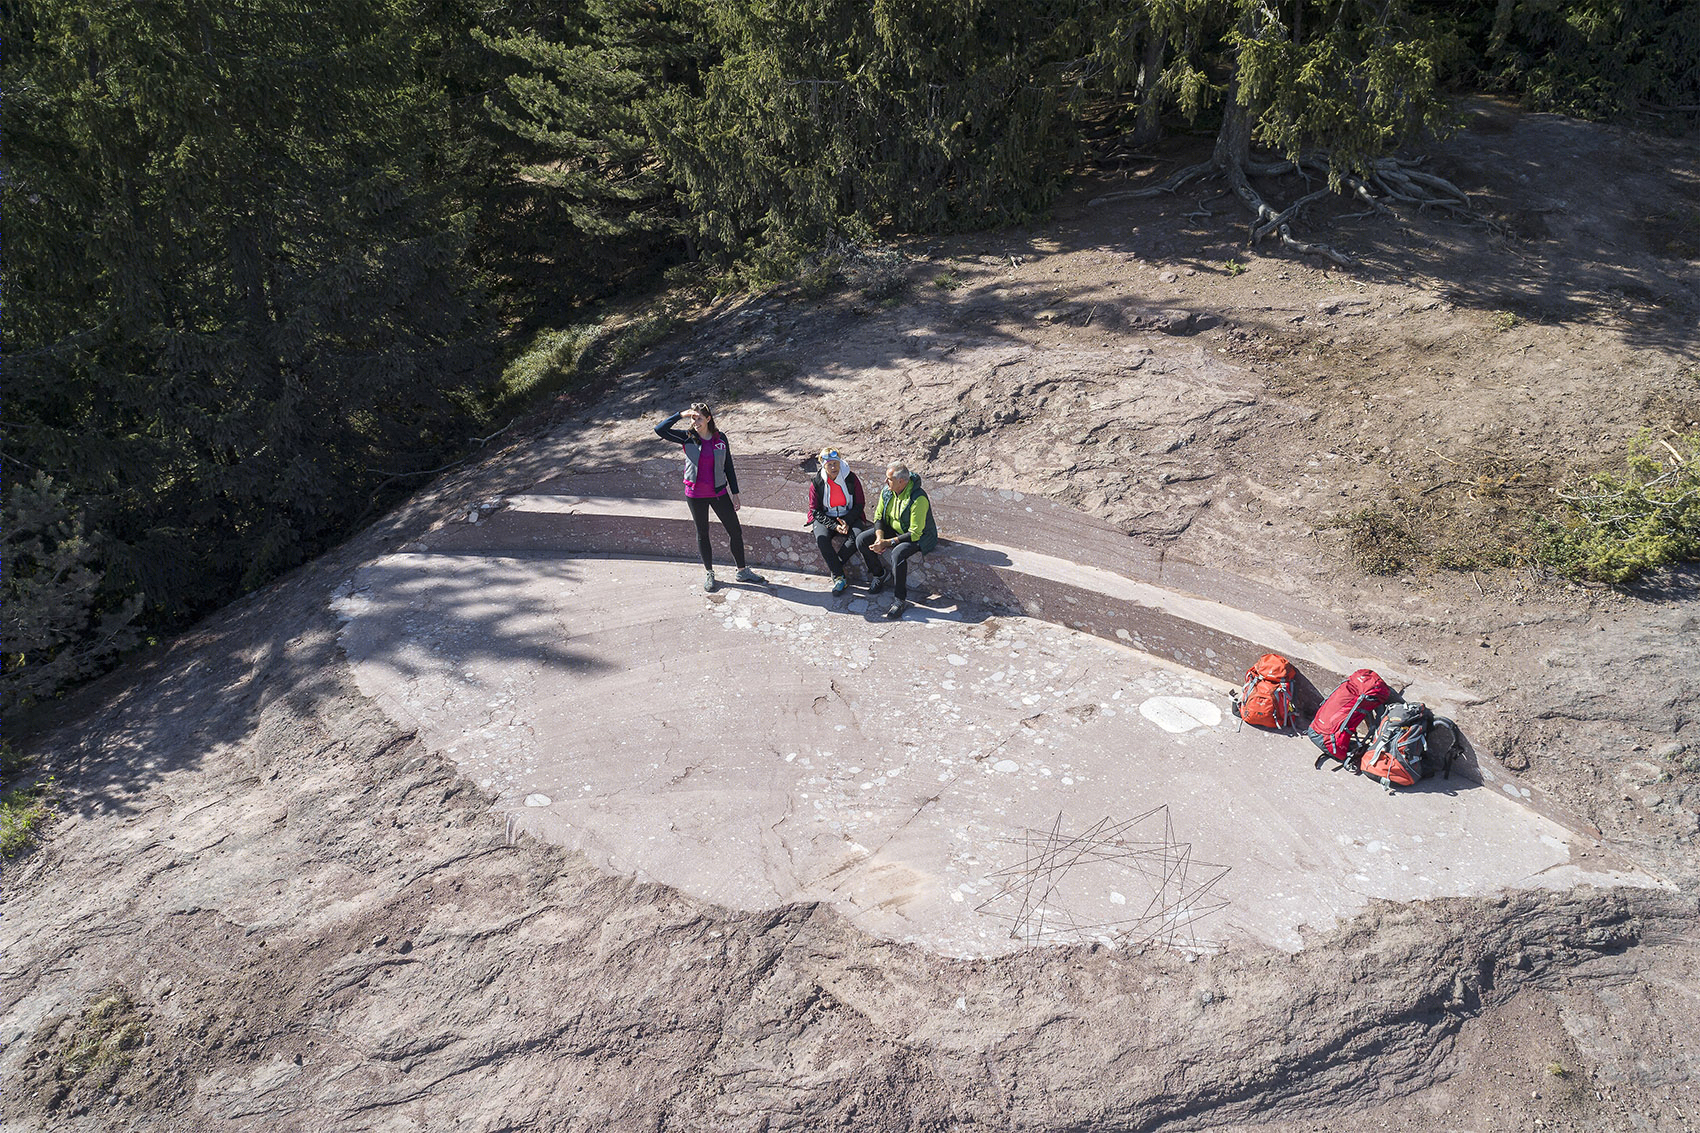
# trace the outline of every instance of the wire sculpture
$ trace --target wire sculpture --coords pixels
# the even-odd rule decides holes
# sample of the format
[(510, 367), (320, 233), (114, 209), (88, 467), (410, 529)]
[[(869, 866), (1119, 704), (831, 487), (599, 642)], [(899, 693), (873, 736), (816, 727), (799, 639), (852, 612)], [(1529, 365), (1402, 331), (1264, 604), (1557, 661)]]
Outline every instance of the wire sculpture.
[[(1179, 950), (1212, 951), (1219, 945), (1196, 935), (1194, 923), (1230, 902), (1211, 893), (1231, 868), (1193, 859), (1191, 843), (1177, 841), (1166, 803), (1120, 823), (1107, 816), (1079, 833), (1065, 833), (1062, 812), (1048, 829), (1028, 829), (1005, 843), (1024, 848), (1020, 863), (986, 875), (1000, 884), (996, 893), (976, 907), (978, 912), (1010, 924), (1010, 938), (1032, 945), (1100, 940), (1120, 945), (1158, 945)], [(1140, 892), (1138, 897), (1121, 897), (1130, 915), (1106, 918), (1083, 911), (1090, 906), (1109, 907), (1120, 894), (1104, 897), (1097, 895), (1119, 883)]]

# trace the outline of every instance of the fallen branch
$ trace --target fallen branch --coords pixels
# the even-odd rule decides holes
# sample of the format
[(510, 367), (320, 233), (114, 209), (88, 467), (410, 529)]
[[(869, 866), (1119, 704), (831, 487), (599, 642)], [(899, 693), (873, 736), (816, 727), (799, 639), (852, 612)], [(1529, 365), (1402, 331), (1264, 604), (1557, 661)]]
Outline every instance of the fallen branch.
[(1283, 224), (1279, 231), (1283, 246), (1305, 254), (1318, 254), (1323, 255), (1341, 266), (1354, 266), (1358, 261), (1325, 244), (1302, 242), (1293, 237), (1288, 226)]
[(1165, 193), (1172, 193), (1193, 179), (1215, 171), (1214, 161), (1206, 161), (1182, 169), (1160, 185), (1139, 189), (1122, 191), (1096, 198), (1088, 202), (1088, 207), (1125, 199), (1149, 199)]

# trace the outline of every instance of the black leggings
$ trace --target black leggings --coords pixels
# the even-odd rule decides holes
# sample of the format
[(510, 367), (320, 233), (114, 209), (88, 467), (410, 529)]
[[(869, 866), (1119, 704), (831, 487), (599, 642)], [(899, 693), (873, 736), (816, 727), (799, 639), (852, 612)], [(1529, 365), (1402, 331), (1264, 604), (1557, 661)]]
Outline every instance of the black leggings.
[(899, 600), (906, 600), (907, 588), (907, 559), (920, 552), (919, 545), (911, 541), (896, 544), (885, 553), (891, 564), (890, 572), (880, 563), (880, 557), (872, 551), (871, 545), (879, 536), (878, 526), (865, 529), (856, 536), (856, 544), (861, 553), (871, 578), (881, 577), (888, 573), (894, 574), (894, 596)]
[[(843, 576), (849, 563), (853, 559), (858, 528), (851, 528), (848, 535), (839, 535), (828, 523), (816, 522), (813, 528), (819, 550), (834, 578)], [(842, 552), (836, 547), (835, 540), (843, 539)]]
[(727, 532), (734, 561), (739, 569), (745, 569), (745, 551), (741, 526), (729, 495), (724, 494), (711, 498), (686, 497), (696, 529), (700, 557), (705, 569), (713, 569), (709, 533), (708, 514), (711, 507)]

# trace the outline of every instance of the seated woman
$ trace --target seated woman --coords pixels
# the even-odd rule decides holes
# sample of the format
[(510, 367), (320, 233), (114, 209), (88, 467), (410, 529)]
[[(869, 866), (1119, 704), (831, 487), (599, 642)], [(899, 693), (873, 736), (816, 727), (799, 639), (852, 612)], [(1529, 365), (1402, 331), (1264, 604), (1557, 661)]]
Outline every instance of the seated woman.
[[(863, 488), (857, 475), (849, 469), (837, 450), (827, 449), (819, 454), (820, 471), (810, 480), (808, 513), (804, 525), (812, 527), (821, 554), (832, 577), (832, 594), (840, 594), (846, 589), (845, 566), (851, 560), (857, 534), (868, 527)], [(837, 539), (844, 539), (842, 551), (834, 544)]]

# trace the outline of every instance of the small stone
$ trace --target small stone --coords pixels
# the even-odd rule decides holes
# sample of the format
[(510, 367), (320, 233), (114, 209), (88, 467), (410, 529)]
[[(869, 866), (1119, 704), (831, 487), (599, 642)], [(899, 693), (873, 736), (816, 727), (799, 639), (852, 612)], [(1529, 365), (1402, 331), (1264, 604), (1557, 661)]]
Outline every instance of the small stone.
[(384, 945), (388, 940), (387, 934), (380, 933), (374, 936), (371, 941), (372, 947), (378, 947)]
[(1178, 275), (1171, 271), (1166, 271), (1159, 274), (1159, 281), (1165, 283), (1173, 283), (1178, 281)]
[(1669, 777), (1662, 768), (1648, 762), (1638, 760), (1627, 764), (1619, 772), (1618, 778), (1643, 787), (1666, 781)]
[(1675, 760), (1687, 751), (1687, 745), (1679, 740), (1658, 747), (1653, 753), (1656, 757), (1671, 760)]

